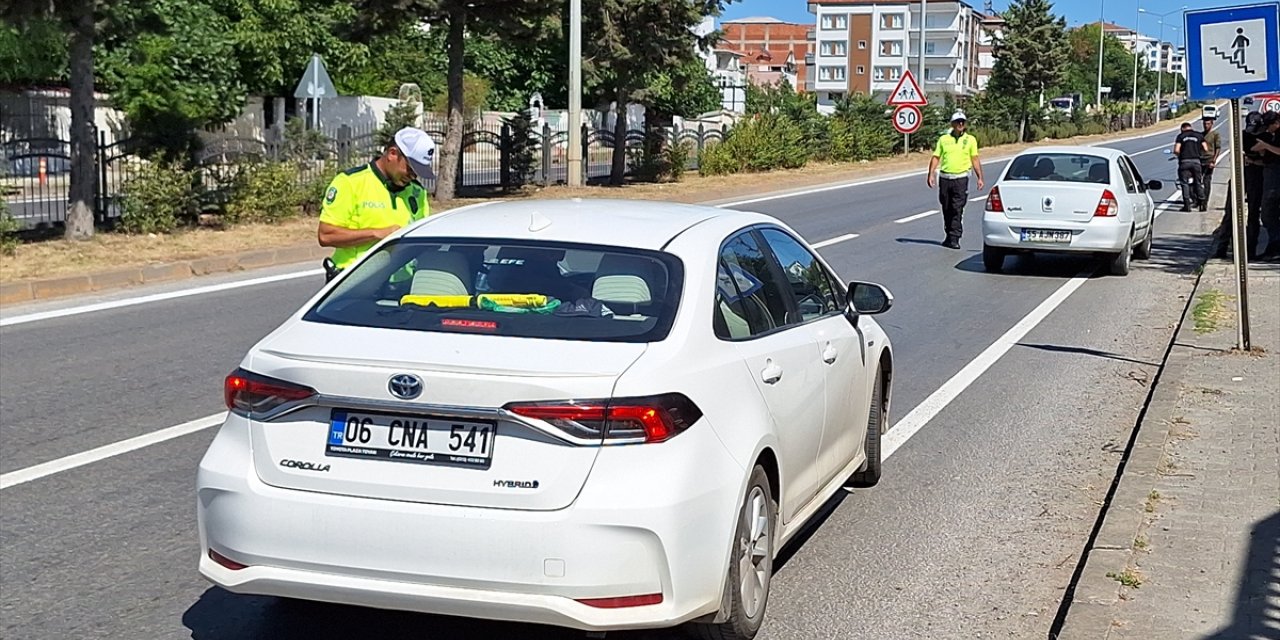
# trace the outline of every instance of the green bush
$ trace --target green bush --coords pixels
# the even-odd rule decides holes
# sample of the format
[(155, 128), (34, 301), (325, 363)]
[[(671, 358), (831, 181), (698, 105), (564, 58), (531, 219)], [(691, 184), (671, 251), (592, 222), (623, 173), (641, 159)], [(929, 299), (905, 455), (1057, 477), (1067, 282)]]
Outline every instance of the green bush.
[(291, 164), (276, 162), (266, 162), (246, 166), (233, 189), (226, 206), (225, 219), (231, 223), (258, 222), (275, 222), (297, 216), (304, 196), (297, 184), (297, 172)]
[(699, 156), (699, 174), (705, 176), (713, 176), (726, 175), (739, 172), (741, 168), (731, 151), (722, 141), (704, 147)]
[(860, 95), (841, 101), (829, 122), (831, 141), (831, 156), (833, 160), (845, 162), (870, 160), (891, 155), (901, 140), (901, 135), (894, 130), (886, 106), (867, 96)]
[(190, 221), (194, 217), (196, 200), (194, 174), (179, 162), (164, 161), (158, 156), (144, 163), (121, 184), (121, 230), (127, 233), (164, 233), (172, 231), (182, 223)]
[(663, 153), (665, 168), (662, 177), (678, 182), (682, 179), (694, 150), (694, 146), (689, 140), (682, 140), (666, 144)]
[(313, 216), (318, 215), (322, 206), (322, 202), (329, 185), (337, 174), (336, 171), (326, 169), (315, 177), (302, 183), (298, 188), (298, 196), (301, 206), (302, 215)]
[(7, 201), (2, 197), (0, 197), (0, 254), (11, 256), (15, 254), (19, 241), (17, 234), (19, 228), (19, 224), (9, 213)]
[(533, 180), (538, 160), (537, 154), (540, 137), (532, 120), (527, 111), (521, 111), (515, 116), (505, 121), (509, 138), (509, 153), (510, 189), (517, 190), (523, 187)]
[(810, 147), (801, 127), (788, 117), (777, 114), (764, 114), (748, 118), (730, 130), (725, 141), (720, 143), (718, 151), (729, 155), (731, 172), (761, 172), (779, 169), (794, 169), (803, 167), (809, 160)]
[(969, 128), (968, 132), (977, 139), (980, 147), (987, 147), (1008, 144), (1012, 144), (1018, 142), (1018, 135), (1016, 129), (1010, 130), (1010, 129), (987, 126), (977, 126)]

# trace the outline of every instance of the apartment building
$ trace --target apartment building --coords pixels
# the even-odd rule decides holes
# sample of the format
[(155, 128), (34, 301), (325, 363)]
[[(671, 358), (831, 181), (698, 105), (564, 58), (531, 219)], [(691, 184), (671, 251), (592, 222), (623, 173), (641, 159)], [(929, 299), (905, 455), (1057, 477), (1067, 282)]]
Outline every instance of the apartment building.
[(911, 69), (926, 92), (971, 95), (978, 90), (979, 43), (981, 39), (983, 15), (963, 1), (930, 0), (924, 18), (924, 74), (919, 74), (921, 0), (811, 0), (808, 7), (816, 17), (816, 54), (814, 58), (815, 78), (811, 89), (816, 92), (820, 111), (830, 112), (839, 99), (851, 93), (886, 94), (893, 90), (905, 69)]
[(976, 86), (979, 91), (985, 90), (989, 82), (995, 66), (995, 59), (994, 46), (997, 39), (1002, 36), (1005, 20), (999, 16), (983, 14), (979, 17), (981, 26), (978, 43), (978, 62), (976, 72)]
[(784, 79), (797, 89), (802, 89), (809, 78), (803, 62), (810, 53), (810, 35), (813, 29), (813, 24), (788, 23), (771, 17), (752, 17), (727, 21), (721, 23), (721, 35), (727, 46), (744, 54), (748, 79), (754, 84), (774, 84)]

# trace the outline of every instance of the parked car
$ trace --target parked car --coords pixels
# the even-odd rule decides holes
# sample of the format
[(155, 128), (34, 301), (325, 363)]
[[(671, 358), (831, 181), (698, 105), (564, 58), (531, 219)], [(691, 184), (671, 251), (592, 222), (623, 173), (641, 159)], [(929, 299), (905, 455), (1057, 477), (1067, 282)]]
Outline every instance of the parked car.
[(228, 415), (198, 467), (197, 507), (202, 576), (233, 592), (571, 627), (592, 631), (698, 623), (722, 638), (752, 638), (763, 622), (775, 556), (841, 487), (877, 485), (894, 368), (890, 339), (871, 316), (889, 310), (893, 296), (878, 284), (843, 281), (801, 237), (772, 217), (726, 209), (653, 202), (587, 200), (506, 203), (457, 209), (425, 220), (383, 241), (250, 350), (224, 384)]
[(1145, 181), (1129, 156), (1121, 151), (1099, 147), (1067, 146), (1035, 147), (1019, 154), (1006, 167), (988, 194), (983, 220), (983, 262), (987, 271), (1001, 271), (1006, 256), (1013, 253), (1059, 252), (1096, 254), (1105, 257), (1113, 275), (1128, 275), (1131, 258), (1147, 259), (1151, 253), (1155, 205), (1148, 191), (1163, 189), (1159, 180)]

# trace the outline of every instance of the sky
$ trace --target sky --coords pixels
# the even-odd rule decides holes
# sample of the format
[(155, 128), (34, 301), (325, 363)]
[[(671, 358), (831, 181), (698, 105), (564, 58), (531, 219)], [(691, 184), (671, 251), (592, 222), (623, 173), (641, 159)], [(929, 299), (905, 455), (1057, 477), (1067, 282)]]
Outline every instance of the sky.
[[(1191, 9), (1209, 8), (1248, 4), (1250, 0), (1057, 0), (1053, 2), (1055, 12), (1066, 17), (1069, 26), (1098, 21), (1100, 14), (1109, 22), (1132, 28), (1137, 20), (1137, 30), (1153, 37), (1160, 37), (1161, 18), (1153, 14), (1174, 12), (1164, 18), (1164, 40), (1182, 44), (1181, 31), (1182, 18), (1178, 10), (1184, 5)], [(806, 0), (735, 0), (725, 11), (722, 20), (756, 16), (771, 16), (785, 21), (808, 23), (813, 22), (814, 16), (808, 10)], [(1010, 0), (993, 0), (994, 9), (998, 12), (1008, 7)], [(984, 0), (965, 0), (980, 11), (984, 6)], [(1149, 13), (1137, 14), (1139, 6)]]

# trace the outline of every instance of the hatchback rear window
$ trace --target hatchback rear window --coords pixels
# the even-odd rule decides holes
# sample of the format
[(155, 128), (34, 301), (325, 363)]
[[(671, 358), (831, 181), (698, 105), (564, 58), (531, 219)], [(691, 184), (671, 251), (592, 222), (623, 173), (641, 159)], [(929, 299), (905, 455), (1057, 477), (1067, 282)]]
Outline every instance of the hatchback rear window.
[(1106, 158), (1091, 155), (1064, 153), (1032, 153), (1018, 156), (1012, 163), (1005, 179), (1022, 181), (1026, 180), (1110, 184), (1110, 161)]
[(598, 341), (650, 342), (664, 339), (675, 317), (683, 275), (681, 262), (670, 254), (616, 247), (503, 240), (401, 239), (385, 246), (353, 268), (343, 281), (304, 315), (303, 320), (343, 325), (425, 331), (461, 332), (520, 337)]

